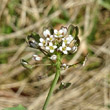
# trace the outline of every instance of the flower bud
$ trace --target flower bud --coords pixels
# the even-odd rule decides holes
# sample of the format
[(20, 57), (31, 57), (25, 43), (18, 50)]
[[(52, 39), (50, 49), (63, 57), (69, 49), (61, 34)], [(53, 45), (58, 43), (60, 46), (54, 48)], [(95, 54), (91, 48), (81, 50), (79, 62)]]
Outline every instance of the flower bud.
[(29, 41), (29, 45), (30, 47), (37, 48), (38, 47), (38, 43), (34, 40), (30, 40), (32, 41)]
[(75, 53), (77, 51), (78, 47), (77, 46), (73, 46), (72, 48), (72, 52)]
[(40, 57), (37, 55), (33, 55), (33, 59), (36, 61), (38, 61), (42, 60), (42, 57)]
[(69, 68), (70, 67), (66, 64), (64, 62), (61, 66), (62, 69), (64, 70)]
[(55, 55), (53, 55), (49, 58), (52, 60), (56, 60), (57, 58), (57, 56)]

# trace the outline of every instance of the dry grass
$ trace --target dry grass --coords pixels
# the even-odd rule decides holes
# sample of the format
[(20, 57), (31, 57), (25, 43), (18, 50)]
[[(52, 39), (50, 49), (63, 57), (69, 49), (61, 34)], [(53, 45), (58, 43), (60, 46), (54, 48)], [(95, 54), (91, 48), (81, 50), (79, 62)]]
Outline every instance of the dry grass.
[[(46, 0), (48, 1), (40, 0), (17, 0), (16, 2), (13, 0), (2, 0), (0, 3), (0, 47), (0, 59), (3, 58), (0, 63), (0, 110), (6, 107), (11, 107), (21, 104), (29, 109), (27, 110), (41, 110), (42, 107), (52, 80), (53, 80), (54, 75), (48, 76), (50, 69), (43, 67), (38, 67), (30, 72), (22, 67), (20, 63), (20, 59), (22, 58), (26, 59), (30, 59), (36, 51), (29, 48), (28, 49), (24, 39), (28, 33), (35, 31), (41, 34), (43, 27), (48, 25), (52, 25), (56, 28), (58, 28), (62, 25), (68, 25), (72, 23), (79, 26), (80, 30), (80, 34), (79, 36), (81, 40), (81, 44), (79, 49), (76, 55), (70, 61), (65, 60), (70, 64), (72, 64), (78, 60), (80, 56), (87, 53), (89, 48), (89, 54), (87, 62), (84, 68), (78, 64), (78, 67), (72, 68), (68, 70), (62, 71), (61, 75), (64, 77), (59, 80), (59, 82), (56, 87), (56, 90), (59, 86), (61, 81), (64, 82), (72, 82), (70, 87), (55, 93), (52, 97), (49, 105), (47, 110), (105, 110), (110, 109), (110, 64), (110, 37), (109, 39), (110, 33), (109, 31), (110, 27), (110, 22), (105, 24), (106, 18), (110, 17), (109, 11), (102, 9), (99, 5), (95, 0)], [(98, 22), (96, 31), (95, 35), (96, 39), (92, 43), (88, 43), (87, 38), (93, 32), (95, 24), (95, 18), (98, 13)], [(63, 14), (66, 10), (67, 15), (69, 15), (69, 19), (62, 23), (62, 21), (56, 23), (54, 18), (64, 18)], [(6, 31), (2, 31), (4, 26)], [(14, 8), (10, 6), (14, 4)], [(90, 51), (92, 51), (92, 55)]]

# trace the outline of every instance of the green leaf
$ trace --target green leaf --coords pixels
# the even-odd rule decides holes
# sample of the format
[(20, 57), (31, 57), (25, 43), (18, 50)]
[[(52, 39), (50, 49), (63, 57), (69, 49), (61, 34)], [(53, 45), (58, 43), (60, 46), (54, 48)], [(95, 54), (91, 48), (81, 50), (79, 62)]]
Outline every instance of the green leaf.
[(21, 105), (19, 105), (16, 107), (6, 108), (2, 110), (28, 110)]

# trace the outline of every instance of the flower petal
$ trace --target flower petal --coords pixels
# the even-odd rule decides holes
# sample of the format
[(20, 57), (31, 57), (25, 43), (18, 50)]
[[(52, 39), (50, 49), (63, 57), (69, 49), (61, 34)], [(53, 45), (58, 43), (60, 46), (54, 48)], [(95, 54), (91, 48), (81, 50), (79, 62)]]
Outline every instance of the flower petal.
[(65, 54), (69, 54), (68, 53), (66, 50), (62, 52)]
[(39, 43), (39, 47), (40, 45), (42, 48), (43, 44), (44, 43)]
[(53, 43), (51, 42), (49, 42), (49, 46), (53, 46)]
[(50, 38), (53, 38), (53, 35), (51, 35)]
[(49, 34), (50, 36), (50, 32), (47, 28), (43, 33), (43, 34), (46, 38)]
[(64, 35), (67, 33), (67, 28), (66, 27), (62, 27), (62, 28)]
[(73, 41), (73, 37), (74, 36), (70, 35), (65, 39), (67, 40), (67, 44), (71, 43), (72, 39)]
[(55, 34), (54, 37), (58, 38), (57, 34), (56, 36)]
[(62, 47), (60, 45), (59, 50), (62, 51)]
[(42, 38), (40, 38), (40, 42), (43, 42), (45, 40)]
[(46, 48), (46, 50), (49, 50), (50, 49), (47, 45)]
[(53, 53), (54, 51), (55, 50), (50, 50), (50, 53)]
[(62, 47), (65, 47), (65, 42), (63, 42), (62, 45)]
[(62, 38), (63, 42), (65, 39), (66, 38)]
[(47, 41), (51, 39), (47, 38), (46, 38)]
[(53, 46), (55, 50), (57, 47), (56, 45)]
[(70, 47), (66, 47), (66, 50), (70, 51), (72, 49)]
[(55, 34), (59, 33), (58, 32), (55, 28), (54, 33)]
[(61, 30), (60, 28), (59, 33), (62, 34), (63, 32), (62, 28)]
[(74, 37), (71, 35), (68, 36), (70, 40), (73, 40)]

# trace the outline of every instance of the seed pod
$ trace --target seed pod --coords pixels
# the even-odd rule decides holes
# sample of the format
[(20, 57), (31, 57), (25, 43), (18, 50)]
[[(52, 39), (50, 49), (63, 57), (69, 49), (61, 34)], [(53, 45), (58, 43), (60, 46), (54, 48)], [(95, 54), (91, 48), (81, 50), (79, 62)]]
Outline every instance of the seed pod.
[(24, 68), (31, 69), (34, 67), (28, 63), (28, 62), (23, 59), (21, 59), (21, 63)]
[(79, 31), (79, 30), (77, 26), (70, 25), (68, 28), (68, 34), (72, 35), (74, 37), (74, 41), (75, 40), (77, 41), (75, 42), (79, 47), (80, 41), (78, 37)]
[(31, 47), (34, 48), (38, 48), (39, 46), (38, 45), (40, 37), (39, 34), (35, 33), (31, 33), (33, 34), (27, 36), (26, 39), (27, 44)]

